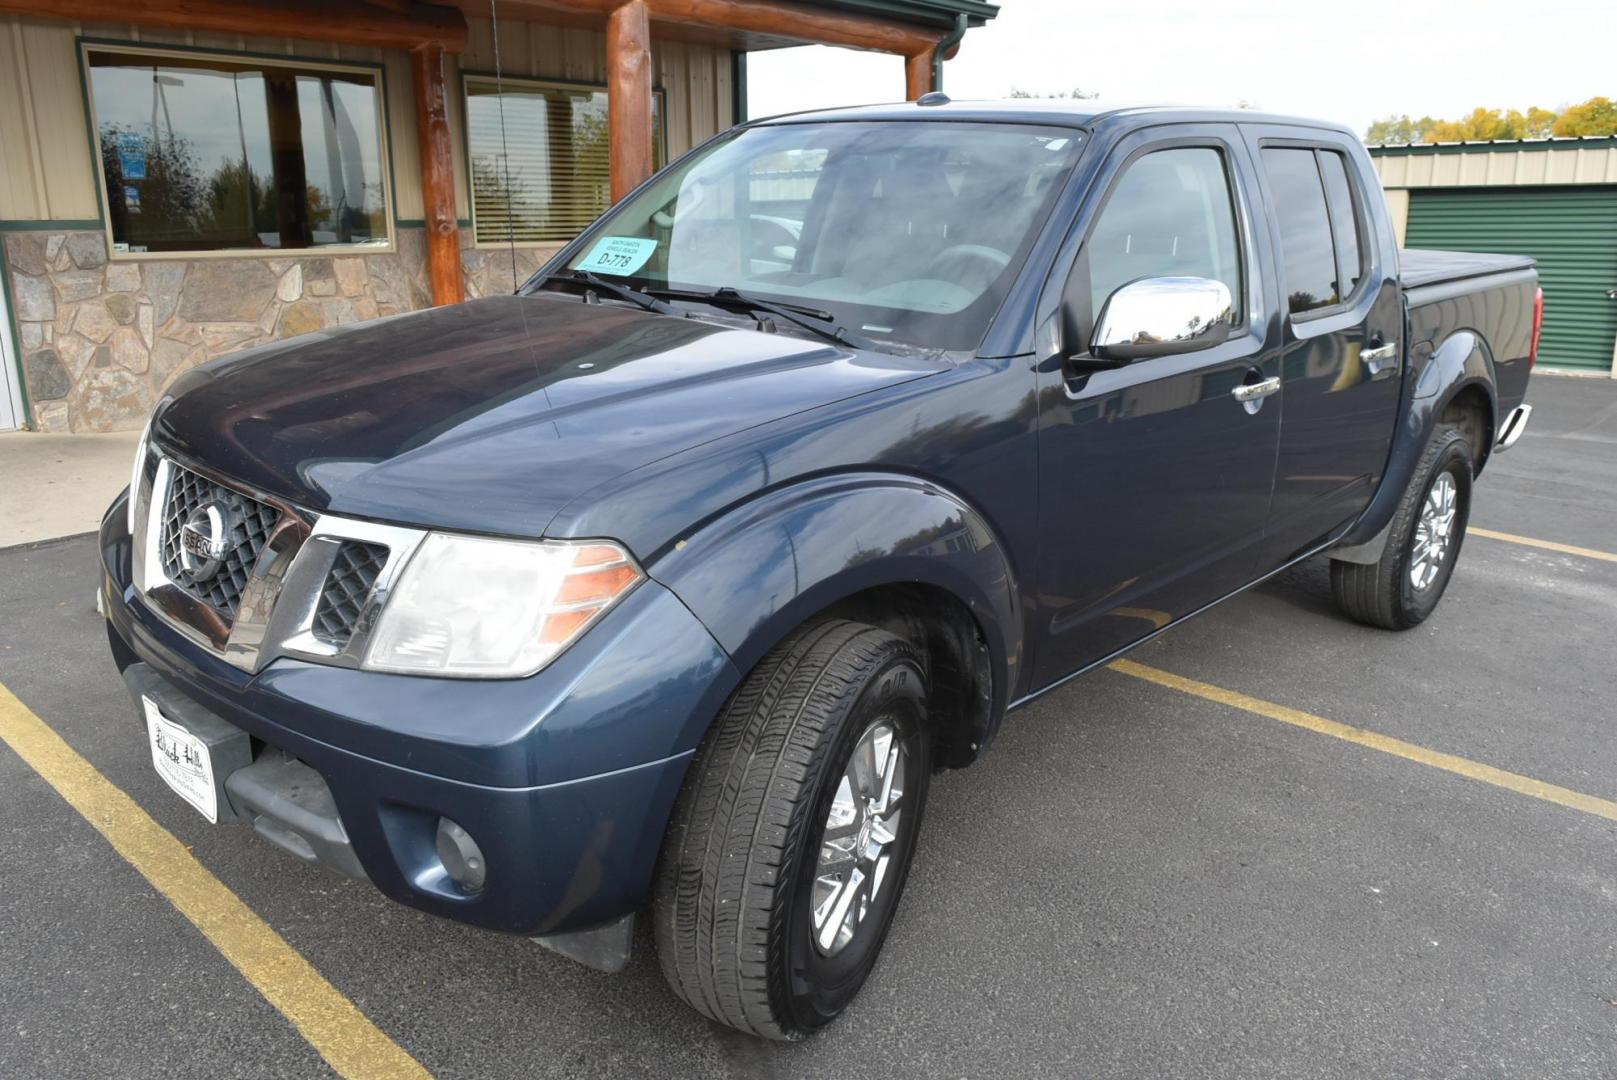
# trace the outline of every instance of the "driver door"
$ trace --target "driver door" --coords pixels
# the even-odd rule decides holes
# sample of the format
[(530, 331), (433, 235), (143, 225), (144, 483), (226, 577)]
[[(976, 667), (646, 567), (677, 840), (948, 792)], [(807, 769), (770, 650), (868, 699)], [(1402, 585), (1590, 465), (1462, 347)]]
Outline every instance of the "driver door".
[[(1255, 576), (1275, 475), (1281, 408), (1275, 322), (1263, 298), (1273, 292), (1256, 249), (1266, 239), (1253, 228), (1245, 194), (1259, 190), (1248, 155), (1232, 126), (1187, 125), (1152, 129), (1121, 140), (1079, 216), (1086, 230), (1063, 295), (1063, 353), (1040, 363), (1040, 550), (1033, 688), (1040, 688), (1101, 659), (1246, 584)], [(1211, 279), (1229, 287), (1233, 327), (1221, 343), (1099, 370), (1088, 346), (1098, 317), (1115, 291), (1129, 282), (1168, 277)]]

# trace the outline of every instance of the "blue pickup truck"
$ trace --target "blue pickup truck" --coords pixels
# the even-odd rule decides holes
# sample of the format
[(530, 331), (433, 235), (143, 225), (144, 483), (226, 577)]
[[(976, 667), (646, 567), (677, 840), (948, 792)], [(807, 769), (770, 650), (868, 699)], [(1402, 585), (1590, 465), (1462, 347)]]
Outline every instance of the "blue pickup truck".
[(1430, 616), (1455, 571), (1476, 475), (1522, 433), (1543, 305), (1529, 259), (1399, 251), (1369, 157), (1347, 129), (1251, 112), (951, 101), (934, 94), (917, 103), (780, 117), (730, 130), (649, 179), (513, 294), (318, 333), (212, 362), (181, 377), (156, 408), (131, 479), (100, 529), (101, 588), (112, 653), (134, 698), (155, 768), (196, 809), (434, 914), (531, 938), (608, 971), (627, 961), (635, 918), (649, 919), (673, 991), (711, 1019), (763, 1037), (798, 1038), (836, 1018), (870, 973), (905, 886), (934, 772), (975, 761), (1012, 709), (1296, 562), (1323, 554), (1342, 611), (1373, 626), (1402, 630)]

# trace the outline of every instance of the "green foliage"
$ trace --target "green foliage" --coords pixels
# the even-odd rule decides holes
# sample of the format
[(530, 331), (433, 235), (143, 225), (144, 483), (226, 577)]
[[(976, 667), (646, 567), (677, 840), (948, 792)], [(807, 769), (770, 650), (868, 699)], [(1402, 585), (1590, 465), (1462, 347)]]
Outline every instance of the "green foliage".
[(1617, 134), (1617, 103), (1603, 97), (1594, 97), (1585, 102), (1567, 107), (1560, 113), (1534, 105), (1525, 111), (1477, 108), (1458, 120), (1439, 120), (1429, 116), (1413, 119), (1407, 115), (1389, 117), (1372, 123), (1365, 133), (1366, 141), (1373, 144), (1402, 144), (1543, 138), (1552, 136), (1601, 135)]
[(1429, 131), (1439, 122), (1431, 116), (1424, 116), (1417, 120), (1405, 115), (1385, 118), (1372, 123), (1365, 134), (1366, 141), (1373, 144), (1399, 144), (1424, 142)]

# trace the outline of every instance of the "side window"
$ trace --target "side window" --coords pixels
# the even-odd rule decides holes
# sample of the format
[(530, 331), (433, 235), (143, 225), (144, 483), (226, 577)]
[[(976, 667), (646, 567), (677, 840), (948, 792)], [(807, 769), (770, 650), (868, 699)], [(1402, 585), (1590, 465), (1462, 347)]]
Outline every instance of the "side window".
[(1351, 295), (1363, 273), (1363, 256), (1353, 193), (1348, 177), (1345, 158), (1341, 153), (1333, 151), (1320, 151), (1318, 155), (1323, 177), (1332, 224), (1339, 270), (1338, 281), (1344, 296)]
[(1097, 319), (1107, 299), (1118, 287), (1138, 279), (1169, 276), (1196, 276), (1223, 282), (1230, 290), (1236, 324), (1244, 317), (1240, 252), (1233, 200), (1222, 152), (1208, 147), (1183, 147), (1152, 152), (1132, 162), (1114, 188), (1084, 246), (1091, 293), (1091, 316)]
[(1294, 315), (1339, 304), (1350, 295), (1364, 273), (1364, 254), (1345, 159), (1340, 152), (1307, 148), (1264, 148), (1262, 157), (1270, 188), (1274, 214), (1281, 233), (1281, 252), (1290, 312)]

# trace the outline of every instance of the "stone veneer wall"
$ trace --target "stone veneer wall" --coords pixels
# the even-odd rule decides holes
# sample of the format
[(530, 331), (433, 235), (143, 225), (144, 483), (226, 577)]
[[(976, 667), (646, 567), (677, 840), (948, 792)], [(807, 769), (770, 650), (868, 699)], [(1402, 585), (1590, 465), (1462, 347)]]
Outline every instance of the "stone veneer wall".
[[(400, 228), (394, 251), (370, 254), (229, 257), (109, 261), (102, 231), (17, 231), (3, 234), (10, 279), (9, 294), (20, 337), (22, 364), (36, 430), (84, 432), (140, 428), (163, 391), (178, 374), (207, 360), (266, 342), (430, 306), (422, 229)], [(556, 249), (518, 248), (515, 277), (508, 250), (467, 248), (462, 251), (468, 298), (508, 293)], [(462, 230), (463, 243), (470, 244), (470, 230)]]

